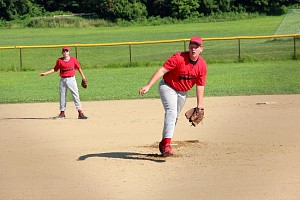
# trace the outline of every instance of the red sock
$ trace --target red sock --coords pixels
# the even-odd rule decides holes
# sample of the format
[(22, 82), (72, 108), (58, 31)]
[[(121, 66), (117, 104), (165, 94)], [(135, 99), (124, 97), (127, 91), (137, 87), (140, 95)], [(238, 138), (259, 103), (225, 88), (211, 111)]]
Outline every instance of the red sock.
[(171, 138), (163, 138), (162, 142), (163, 144), (164, 145), (172, 143), (171, 142)]
[(78, 110), (78, 113), (81, 114), (84, 112), (82, 110)]
[(65, 114), (65, 111), (61, 111), (60, 114), (63, 114), (61, 115)]

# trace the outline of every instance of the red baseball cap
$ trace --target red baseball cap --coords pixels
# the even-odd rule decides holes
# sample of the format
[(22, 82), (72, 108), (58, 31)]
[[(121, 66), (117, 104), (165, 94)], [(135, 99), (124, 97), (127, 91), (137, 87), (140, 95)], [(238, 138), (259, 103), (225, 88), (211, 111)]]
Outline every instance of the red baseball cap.
[(199, 36), (195, 36), (190, 39), (190, 43), (192, 43), (196, 44), (200, 46), (203, 46), (203, 42), (201, 38)]
[(70, 51), (70, 48), (66, 46), (65, 45), (62, 49), (62, 51), (66, 50)]

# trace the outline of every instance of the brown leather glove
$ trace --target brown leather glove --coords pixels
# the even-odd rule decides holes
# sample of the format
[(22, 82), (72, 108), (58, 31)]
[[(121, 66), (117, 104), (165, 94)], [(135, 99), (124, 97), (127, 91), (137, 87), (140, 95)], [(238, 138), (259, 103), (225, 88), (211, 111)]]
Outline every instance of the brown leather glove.
[(194, 108), (193, 108), (189, 110), (185, 113), (186, 118), (188, 119), (191, 124), (191, 125), (195, 127), (196, 126), (201, 122), (203, 121), (204, 117), (204, 108), (200, 108), (196, 107)]
[(86, 89), (88, 85), (87, 79), (85, 78), (86, 79), (82, 79), (81, 86)]

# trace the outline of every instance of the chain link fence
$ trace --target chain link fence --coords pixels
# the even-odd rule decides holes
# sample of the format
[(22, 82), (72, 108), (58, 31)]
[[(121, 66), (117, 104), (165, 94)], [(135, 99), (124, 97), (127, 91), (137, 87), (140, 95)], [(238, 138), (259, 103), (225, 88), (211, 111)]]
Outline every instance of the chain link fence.
[[(208, 63), (219, 63), (242, 62), (264, 60), (280, 60), (297, 59), (300, 55), (300, 43), (299, 45), (300, 34), (291, 34), (287, 35), (257, 36), (230, 37), (224, 38), (203, 38), (204, 44), (204, 50), (202, 55)], [(141, 62), (150, 64), (154, 62), (163, 64), (164, 60), (176, 52), (188, 50), (189, 39), (180, 39), (178, 40), (165, 40), (155, 41), (133, 42), (118, 43), (98, 44), (65, 44), (71, 47), (71, 56), (77, 57), (83, 68), (99, 68), (107, 66), (121, 65), (130, 65)], [(56, 59), (61, 56), (61, 48), (66, 45), (49, 45), (45, 46), (20, 46), (0, 47), (0, 71), (16, 71), (43, 70), (53, 68), (55, 64)]]

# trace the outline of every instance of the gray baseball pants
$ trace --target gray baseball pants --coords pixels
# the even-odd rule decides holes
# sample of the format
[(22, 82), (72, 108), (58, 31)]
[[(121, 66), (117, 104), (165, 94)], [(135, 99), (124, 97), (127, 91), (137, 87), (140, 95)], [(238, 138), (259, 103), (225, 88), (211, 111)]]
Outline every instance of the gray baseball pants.
[(77, 83), (74, 75), (73, 77), (61, 78), (60, 81), (60, 111), (64, 111), (66, 110), (67, 96), (67, 89), (69, 88), (71, 92), (73, 100), (75, 104), (77, 110), (82, 110), (82, 107), (80, 101), (78, 89)]
[(159, 92), (161, 99), (165, 112), (164, 121), (164, 125), (162, 134), (163, 138), (172, 138), (174, 134), (175, 127), (179, 113), (180, 113), (186, 101), (187, 96), (187, 92), (181, 92), (177, 91), (172, 88), (162, 80), (161, 80), (159, 84)]

